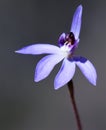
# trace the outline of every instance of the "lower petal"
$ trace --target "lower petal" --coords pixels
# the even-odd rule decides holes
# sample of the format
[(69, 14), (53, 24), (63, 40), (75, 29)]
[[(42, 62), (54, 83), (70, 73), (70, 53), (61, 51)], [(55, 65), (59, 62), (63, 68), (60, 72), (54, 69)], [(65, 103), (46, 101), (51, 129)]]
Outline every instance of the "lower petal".
[(35, 76), (34, 80), (37, 82), (47, 77), (50, 73), (56, 64), (58, 64), (64, 57), (60, 55), (49, 55), (47, 56), (46, 56), (39, 61), (36, 67)]
[(80, 59), (76, 58), (77, 60), (75, 62), (80, 69), (84, 75), (88, 80), (88, 81), (94, 85), (95, 86), (96, 86), (97, 74), (95, 68), (91, 62), (85, 58), (84, 57), (80, 57), (78, 58)]
[(64, 60), (60, 69), (58, 73), (55, 78), (54, 84), (54, 88), (57, 89), (58, 89), (66, 84), (73, 78), (75, 71), (75, 63), (73, 62), (68, 61), (70, 60), (65, 59)]

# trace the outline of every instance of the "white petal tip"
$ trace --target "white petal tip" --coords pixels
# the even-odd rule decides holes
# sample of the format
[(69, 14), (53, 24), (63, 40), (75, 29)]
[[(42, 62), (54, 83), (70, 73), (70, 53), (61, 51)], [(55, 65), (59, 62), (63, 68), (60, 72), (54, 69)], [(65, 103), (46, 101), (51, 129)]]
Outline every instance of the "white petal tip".
[(77, 7), (81, 9), (83, 8), (81, 4)]
[(28, 54), (23, 50), (25, 49), (19, 49), (21, 50), (16, 50), (15, 53), (26, 54)]
[(78, 14), (82, 15), (82, 11), (83, 9), (82, 5), (79, 5), (77, 9), (78, 9), (80, 13)]
[(35, 82), (39, 82), (39, 80), (34, 80)]
[(35, 78), (34, 79), (35, 82), (39, 82), (41, 79), (37, 77)]
[(20, 53), (20, 50), (16, 50), (18, 51), (15, 51), (15, 53)]
[(96, 86), (96, 80), (91, 83), (95, 86)]
[(76, 8), (81, 12), (82, 12), (83, 8), (83, 7), (84, 6), (80, 5)]
[(16, 51), (14, 52), (16, 53), (24, 54), (28, 54), (30, 53), (26, 51), (28, 50), (25, 50), (24, 48)]
[(54, 89), (57, 90), (61, 87), (58, 86), (55, 86), (54, 84)]
[(57, 90), (65, 85), (61, 84), (60, 84), (55, 81), (54, 84), (54, 89)]
[(94, 71), (92, 68), (93, 72), (93, 75), (91, 75), (91, 78), (87, 79), (90, 81), (92, 85), (96, 86), (97, 82), (97, 74), (95, 69), (94, 67)]
[(57, 84), (55, 80), (54, 83), (54, 89), (57, 90), (60, 88), (60, 85)]
[(96, 86), (96, 83), (92, 84), (95, 86)]

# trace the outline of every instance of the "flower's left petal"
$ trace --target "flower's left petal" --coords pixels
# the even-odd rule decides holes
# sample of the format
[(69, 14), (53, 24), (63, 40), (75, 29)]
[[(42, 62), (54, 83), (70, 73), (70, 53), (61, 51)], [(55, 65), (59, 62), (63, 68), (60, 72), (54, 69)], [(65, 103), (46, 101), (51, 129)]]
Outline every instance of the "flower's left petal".
[(73, 32), (75, 36), (76, 41), (79, 37), (81, 25), (82, 15), (82, 8), (83, 10), (82, 5), (79, 5), (76, 10), (73, 17), (72, 25), (70, 31), (71, 32)]
[(19, 50), (15, 51), (16, 53), (27, 54), (37, 55), (38, 54), (55, 54), (56, 52), (56, 54), (60, 52), (60, 48), (56, 46), (48, 44), (33, 44), (35, 45), (31, 45), (23, 48)]
[(66, 38), (65, 40), (66, 34), (64, 33), (62, 33), (59, 38), (58, 43), (60, 47), (64, 45)]
[(54, 88), (57, 89), (58, 89), (63, 86), (67, 83), (73, 78), (75, 71), (75, 63), (70, 61), (66, 59), (64, 59), (63, 63), (58, 73), (55, 78), (54, 84)]
[(92, 63), (90, 61), (83, 57), (77, 57), (79, 58), (75, 58), (75, 61), (77, 65), (80, 69), (84, 75), (88, 80), (88, 81), (94, 85), (95, 87), (96, 85), (97, 75), (96, 70)]
[(41, 80), (42, 80), (48, 76), (56, 64), (58, 64), (64, 57), (60, 55), (50, 55), (46, 56), (39, 61), (36, 67), (35, 75), (34, 80), (37, 82)]

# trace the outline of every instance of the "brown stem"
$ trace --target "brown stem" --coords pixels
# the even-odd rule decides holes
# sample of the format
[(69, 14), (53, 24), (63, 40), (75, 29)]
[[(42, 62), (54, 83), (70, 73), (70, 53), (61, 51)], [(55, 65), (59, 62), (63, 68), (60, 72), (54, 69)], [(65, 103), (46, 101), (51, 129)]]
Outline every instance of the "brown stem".
[(67, 85), (68, 85), (69, 93), (70, 91), (70, 96), (72, 103), (73, 107), (76, 120), (78, 128), (78, 130), (82, 130), (82, 124), (81, 126), (80, 116), (79, 116), (76, 104), (74, 94), (74, 87), (73, 82), (74, 81), (70, 80)]

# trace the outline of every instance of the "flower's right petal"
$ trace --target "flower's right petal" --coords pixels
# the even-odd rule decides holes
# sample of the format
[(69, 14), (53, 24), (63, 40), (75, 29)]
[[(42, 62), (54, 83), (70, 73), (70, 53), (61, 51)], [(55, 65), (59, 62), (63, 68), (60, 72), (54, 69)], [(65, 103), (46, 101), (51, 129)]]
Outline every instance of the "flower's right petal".
[(92, 63), (90, 61), (83, 57), (77, 57), (73, 59), (75, 60), (74, 61), (80, 69), (84, 75), (88, 80), (88, 81), (94, 85), (95, 87), (96, 85), (97, 75), (96, 70)]
[(56, 64), (58, 64), (64, 57), (60, 55), (50, 55), (46, 56), (39, 61), (36, 67), (35, 76), (34, 80), (37, 82), (41, 80), (42, 80), (48, 76)]
[(56, 46), (48, 44), (33, 44), (35, 45), (31, 45), (23, 48), (19, 50), (15, 51), (16, 53), (27, 54), (37, 55), (38, 54), (56, 54), (60, 52), (60, 48)]
[(76, 10), (73, 17), (72, 25), (70, 31), (71, 32), (73, 32), (75, 36), (76, 41), (79, 37), (81, 25), (82, 13), (82, 5), (79, 5)]

